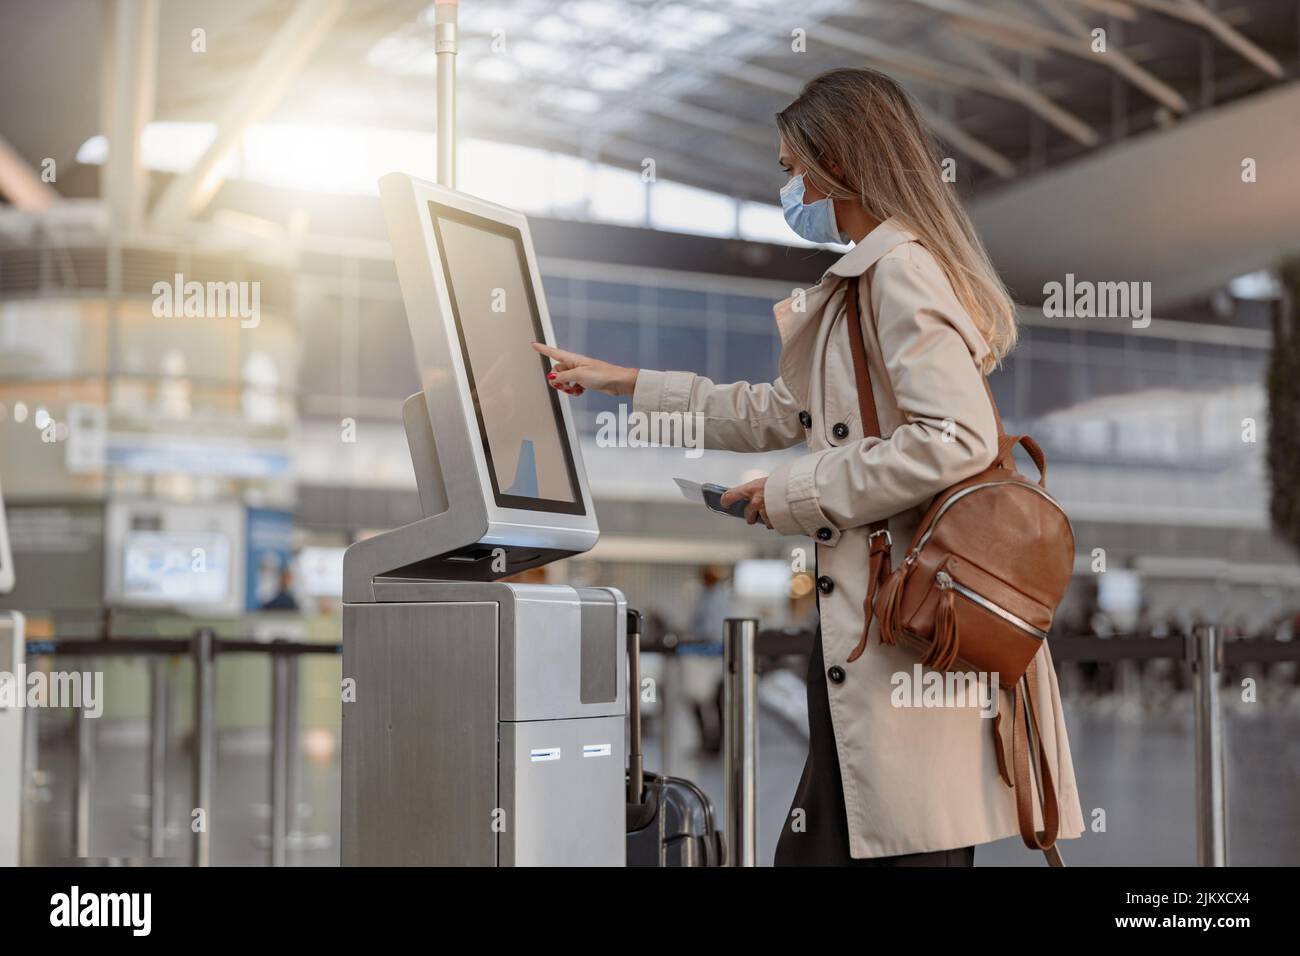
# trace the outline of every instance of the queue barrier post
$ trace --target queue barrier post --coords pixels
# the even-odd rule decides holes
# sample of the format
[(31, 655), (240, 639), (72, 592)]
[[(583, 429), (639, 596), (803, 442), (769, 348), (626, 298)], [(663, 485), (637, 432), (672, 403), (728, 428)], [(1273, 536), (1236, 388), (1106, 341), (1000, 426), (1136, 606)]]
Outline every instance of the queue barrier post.
[(211, 862), (211, 844), (213, 780), (215, 765), (215, 686), (214, 633), (209, 629), (201, 629), (195, 633), (191, 641), (191, 653), (194, 670), (194, 706), (192, 784), (193, 811), (201, 811), (197, 820), (191, 815), (192, 847), (192, 866), (207, 867)]
[(166, 821), (166, 761), (169, 736), (171, 694), (170, 685), (170, 659), (162, 654), (150, 658), (149, 758), (148, 762), (149, 784), (149, 822), (148, 826), (149, 854), (153, 859), (165, 857)]
[(729, 618), (724, 621), (723, 647), (724, 667), (724, 748), (726, 865), (748, 867), (757, 866), (757, 782), (758, 765), (757, 712), (757, 668), (756, 647), (758, 620)]
[(1197, 835), (1198, 865), (1206, 867), (1222, 867), (1227, 865), (1227, 798), (1224, 762), (1223, 727), (1218, 685), (1222, 667), (1222, 646), (1219, 629), (1211, 625), (1195, 628), (1187, 640), (1189, 662), (1193, 673)]

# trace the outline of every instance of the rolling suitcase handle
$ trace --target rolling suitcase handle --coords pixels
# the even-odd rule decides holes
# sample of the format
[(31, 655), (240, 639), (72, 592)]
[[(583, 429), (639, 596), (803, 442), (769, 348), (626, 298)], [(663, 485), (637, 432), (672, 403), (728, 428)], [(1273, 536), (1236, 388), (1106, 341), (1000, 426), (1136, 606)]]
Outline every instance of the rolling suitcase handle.
[(628, 663), (628, 708), (630, 723), (629, 761), (628, 765), (626, 803), (640, 805), (644, 798), (644, 773), (642, 747), (642, 729), (640, 705), (640, 639), (642, 631), (642, 614), (634, 609), (628, 609), (626, 619)]
[[(629, 748), (626, 790), (629, 833), (647, 825), (662, 808), (658, 801), (648, 801), (642, 744), (640, 642), (643, 629), (643, 618), (639, 611), (628, 609), (626, 623), (628, 662), (628, 685)], [(712, 805), (705, 793), (692, 781), (651, 773), (650, 778), (661, 788), (669, 784), (693, 795), (703, 809), (705, 834), (692, 840), (702, 853), (704, 866), (722, 866), (726, 857), (724, 835), (715, 829)]]

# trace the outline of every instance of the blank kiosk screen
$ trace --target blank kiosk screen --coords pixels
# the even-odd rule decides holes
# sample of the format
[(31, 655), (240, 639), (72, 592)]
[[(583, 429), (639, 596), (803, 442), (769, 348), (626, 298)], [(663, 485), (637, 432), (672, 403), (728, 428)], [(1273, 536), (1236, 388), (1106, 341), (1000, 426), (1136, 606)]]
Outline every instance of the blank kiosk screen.
[(585, 513), (556, 392), (546, 384), (547, 361), (531, 348), (531, 342), (544, 340), (537, 301), (519, 230), (439, 203), (429, 202), (432, 221), (497, 506), (581, 515)]

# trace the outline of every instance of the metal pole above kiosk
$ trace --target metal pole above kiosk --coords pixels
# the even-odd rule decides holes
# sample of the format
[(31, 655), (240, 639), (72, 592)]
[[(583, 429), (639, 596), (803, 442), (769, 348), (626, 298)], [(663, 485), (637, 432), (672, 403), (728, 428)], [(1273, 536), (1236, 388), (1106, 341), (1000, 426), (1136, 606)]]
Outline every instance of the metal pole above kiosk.
[(455, 189), (455, 148), (456, 68), (458, 16), (458, 0), (435, 0), (435, 38), (437, 97), (437, 118), (436, 139), (438, 184), (450, 189)]

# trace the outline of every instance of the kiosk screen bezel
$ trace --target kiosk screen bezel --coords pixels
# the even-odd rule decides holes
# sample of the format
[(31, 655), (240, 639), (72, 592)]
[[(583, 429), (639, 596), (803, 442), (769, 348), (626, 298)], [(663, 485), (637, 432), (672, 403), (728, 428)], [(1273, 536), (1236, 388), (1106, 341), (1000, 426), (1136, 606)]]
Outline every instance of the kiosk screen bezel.
[[(480, 441), (496, 505), (502, 508), (585, 516), (587, 512), (565, 421), (556, 390), (547, 388), (556, 434), (564, 460), (572, 501), (508, 494), (501, 491), (493, 459), (490, 441), (480, 404), (473, 365), (464, 332), (453, 279), (440, 223), (445, 219), (506, 238), (514, 244), (528, 299), (529, 312), (536, 341), (553, 344), (545, 333), (535, 284), (521, 230), (517, 227), (434, 200), (427, 203), (440, 264), (476, 418)], [(539, 372), (544, 377), (550, 366), (545, 356), (538, 354)]]

